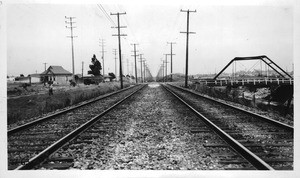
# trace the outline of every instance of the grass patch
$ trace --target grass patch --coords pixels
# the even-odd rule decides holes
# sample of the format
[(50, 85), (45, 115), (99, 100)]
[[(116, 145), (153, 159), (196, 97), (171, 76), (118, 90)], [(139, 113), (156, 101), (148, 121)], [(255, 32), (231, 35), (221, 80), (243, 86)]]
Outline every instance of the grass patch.
[[(54, 94), (51, 96), (48, 95), (48, 93), (42, 94), (34, 94), (32, 95), (13, 98), (7, 100), (7, 121), (8, 125), (9, 125), (21, 120), (27, 120), (34, 117), (39, 117), (46, 113), (82, 102), (83, 101), (91, 99), (107, 93), (109, 93), (120, 89), (120, 84), (115, 82), (110, 82), (108, 83), (101, 83), (96, 86), (78, 86), (70, 88), (70, 86), (68, 90), (63, 90), (54, 88)], [(124, 88), (129, 87), (129, 83), (124, 83)]]

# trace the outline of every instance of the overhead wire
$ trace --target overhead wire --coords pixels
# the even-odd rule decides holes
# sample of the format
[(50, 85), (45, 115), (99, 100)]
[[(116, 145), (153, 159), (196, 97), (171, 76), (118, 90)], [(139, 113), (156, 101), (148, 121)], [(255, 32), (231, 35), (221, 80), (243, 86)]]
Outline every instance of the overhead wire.
[(97, 6), (103, 13), (106, 18), (112, 25), (116, 26), (116, 25), (110, 16), (106, 11), (104, 7), (100, 4), (97, 4)]

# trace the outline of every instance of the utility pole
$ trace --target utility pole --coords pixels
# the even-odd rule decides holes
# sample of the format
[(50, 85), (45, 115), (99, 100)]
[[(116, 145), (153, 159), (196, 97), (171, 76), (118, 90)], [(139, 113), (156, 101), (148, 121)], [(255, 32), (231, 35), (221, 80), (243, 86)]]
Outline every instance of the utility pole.
[(46, 64), (48, 63), (43, 63), (44, 65), (45, 72), (46, 70)]
[(71, 38), (72, 52), (72, 68), (73, 80), (75, 83), (75, 75), (74, 77), (75, 73), (74, 60), (74, 51), (73, 38), (77, 37), (78, 36), (73, 36), (73, 28), (77, 28), (72, 25), (75, 23), (77, 23), (72, 20), (76, 17), (69, 17), (65, 16), (65, 18), (69, 21), (65, 21), (65, 23), (71, 25), (68, 27), (67, 25), (66, 28), (69, 28), (71, 31), (71, 36), (66, 36)]
[(189, 32), (189, 13), (192, 12), (196, 12), (196, 10), (192, 11), (188, 10), (190, 9), (186, 10), (182, 10), (181, 8), (181, 12), (187, 12), (187, 31), (185, 32), (179, 32), (182, 33), (186, 33), (186, 63), (185, 78), (185, 88), (189, 87), (188, 86), (188, 46), (189, 38), (189, 34), (195, 34), (195, 32)]
[(137, 53), (136, 49), (136, 45), (139, 45), (137, 44), (132, 44), (130, 45), (134, 45), (134, 52), (133, 50), (134, 54), (135, 55), (131, 55), (134, 56), (135, 64), (135, 73), (136, 83), (138, 83), (137, 70), (136, 57), (137, 56), (136, 51)]
[(113, 49), (113, 52), (115, 56), (114, 60), (115, 58), (115, 76), (117, 76), (117, 58), (116, 53), (117, 55), (117, 51), (116, 50), (118, 49)]
[(82, 60), (82, 79), (83, 77), (83, 72), (84, 66), (84, 62)]
[(132, 61), (130, 67), (131, 65), (131, 74), (133, 77), (134, 72), (133, 65)]
[(144, 54), (140, 54), (140, 61), (139, 61), (141, 65), (141, 83), (143, 83), (143, 75), (142, 64), (143, 60), (141, 59), (145, 59), (141, 56)]
[(173, 68), (172, 65), (173, 67), (172, 56), (176, 54), (173, 54), (173, 52), (172, 45), (177, 43), (173, 42), (168, 42), (166, 43), (171, 45), (171, 54), (170, 52), (171, 58), (171, 81), (172, 83), (172, 78)]
[(145, 83), (145, 69), (146, 71), (145, 64), (146, 60), (143, 60), (143, 64), (144, 68), (143, 73), (143, 83)]
[(127, 68), (127, 75), (131, 74), (130, 73), (129, 70), (129, 63), (128, 58), (126, 58)]
[(166, 65), (165, 64), (166, 70), (166, 83), (168, 80), (167, 81), (168, 76), (167, 75), (167, 63), (169, 63), (167, 60), (167, 55), (169, 54), (165, 54), (165, 62), (164, 62)]
[(122, 66), (121, 48), (121, 41), (120, 37), (123, 36), (128, 36), (125, 34), (120, 34), (120, 28), (126, 28), (126, 26), (120, 26), (120, 21), (119, 16), (122, 15), (126, 14), (126, 12), (122, 13), (118, 13), (120, 12), (113, 14), (114, 13), (110, 13), (110, 15), (117, 15), (117, 18), (118, 26), (114, 28), (118, 28), (118, 34), (116, 35), (112, 35), (114, 36), (118, 36), (119, 50), (119, 56), (120, 68), (120, 72), (119, 76), (120, 74), (121, 89), (123, 89), (123, 81)]
[(161, 68), (161, 72), (162, 82), (164, 78), (164, 68), (163, 63), (160, 67)]
[(104, 62), (104, 53), (107, 51), (104, 51), (104, 39), (99, 39), (101, 43), (100, 44), (101, 48), (102, 46), (102, 52), (101, 50), (102, 56), (102, 67), (103, 77), (105, 73)]
[(145, 78), (148, 83), (148, 76), (149, 76), (148, 72), (149, 74), (148, 69), (148, 65), (146, 63), (145, 70), (146, 68), (145, 73)]
[(165, 65), (164, 66), (165, 62), (163, 59), (162, 70), (163, 78), (163, 82), (165, 82), (165, 77), (164, 74), (165, 76), (164, 72), (165, 68), (164, 69)]

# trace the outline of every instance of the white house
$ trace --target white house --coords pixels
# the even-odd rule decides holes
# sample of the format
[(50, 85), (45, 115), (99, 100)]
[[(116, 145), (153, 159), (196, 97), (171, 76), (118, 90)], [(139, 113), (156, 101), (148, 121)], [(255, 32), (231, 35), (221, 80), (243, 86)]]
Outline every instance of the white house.
[(67, 84), (70, 82), (68, 81), (72, 79), (72, 73), (66, 70), (61, 66), (50, 66), (47, 70), (42, 73), (41, 72), (41, 77), (42, 75), (44, 81), (49, 82), (47, 81), (52, 81), (57, 84)]

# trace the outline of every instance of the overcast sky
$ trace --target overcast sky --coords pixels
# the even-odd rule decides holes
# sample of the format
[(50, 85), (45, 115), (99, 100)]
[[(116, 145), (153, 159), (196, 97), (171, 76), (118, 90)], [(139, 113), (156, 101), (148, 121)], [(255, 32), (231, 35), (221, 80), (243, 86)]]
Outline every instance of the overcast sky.
[(79, 37), (74, 39), (75, 66), (75, 73), (81, 73), (82, 62), (84, 62), (84, 74), (88, 69), (92, 55), (95, 54), (102, 64), (99, 42), (100, 38), (105, 40), (105, 72), (115, 72), (113, 49), (118, 49), (117, 37), (111, 35), (117, 33), (117, 29), (111, 28), (116, 22), (117, 17), (108, 14), (119, 12), (127, 12), (121, 16), (121, 26), (128, 26), (120, 31), (128, 36), (122, 38), (123, 69), (127, 75), (127, 58), (129, 63), (129, 73), (131, 71), (134, 61), (131, 43), (138, 43), (137, 49), (144, 54), (153, 76), (157, 74), (162, 59), (166, 59), (164, 54), (170, 53), (170, 46), (166, 42), (177, 42), (173, 47), (175, 55), (173, 59), (173, 72), (183, 73), (185, 68), (185, 55), (186, 35), (179, 32), (186, 32), (186, 13), (180, 12), (180, 9), (196, 10), (196, 13), (190, 13), (190, 30), (197, 33), (190, 35), (189, 52), (189, 74), (195, 74), (214, 73), (219, 71), (233, 58), (239, 56), (247, 56), (266, 55), (285, 69), (291, 72), (293, 61), (293, 8), (292, 3), (266, 3), (266, 5), (196, 5), (164, 4), (109, 4), (105, 3), (100, 6), (94, 3), (88, 4), (58, 4), (16, 3), (7, 5), (7, 75), (13, 75), (39, 73), (44, 71), (44, 63), (47, 63), (47, 68), (51, 65), (60, 65), (72, 73), (71, 46), (71, 40), (65, 36), (70, 36), (70, 30), (65, 27), (65, 16), (75, 16), (75, 24), (74, 35)]

